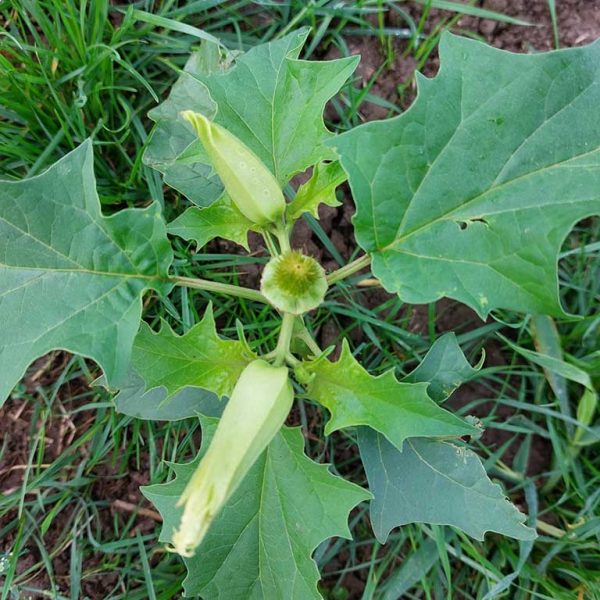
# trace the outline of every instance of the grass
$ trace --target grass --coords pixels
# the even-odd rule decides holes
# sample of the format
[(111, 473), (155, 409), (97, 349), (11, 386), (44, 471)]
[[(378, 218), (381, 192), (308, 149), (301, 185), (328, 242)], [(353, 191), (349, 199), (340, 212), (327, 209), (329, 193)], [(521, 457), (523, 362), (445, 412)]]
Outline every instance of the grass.
[[(381, 48), (381, 66), (363, 87), (354, 82), (333, 103), (336, 127), (343, 130), (362, 121), (369, 102), (397, 114), (401, 109), (375, 94), (376, 78), (398, 59), (412, 57), (419, 68), (426, 64), (443, 30), (455, 26), (461, 13), (448, 12), (432, 26), (432, 3), (424, 2), (418, 19), (413, 4), (374, 0), (344, 4), (325, 0), (255, 3), (246, 1), (136, 2), (118, 7), (102, 1), (13, 0), (0, 5), (3, 28), (0, 44), (0, 176), (12, 179), (38, 173), (89, 136), (93, 136), (100, 195), (107, 209), (159, 200), (170, 213), (180, 201), (140, 159), (151, 127), (146, 114), (168, 91), (192, 48), (206, 35), (217, 35), (232, 48), (245, 49), (304, 25), (312, 30), (305, 56), (323, 56), (333, 46), (346, 55), (353, 39), (371, 37)], [(496, 348), (502, 359), (484, 369), (459, 411), (480, 413), (497, 444), (478, 443), (490, 472), (527, 503), (532, 518), (542, 521), (541, 537), (531, 546), (492, 535), (480, 544), (449, 528), (411, 525), (394, 532), (384, 547), (374, 540), (363, 508), (353, 516), (354, 541), (332, 539), (315, 552), (329, 599), (464, 598), (498, 597), (563, 599), (599, 597), (600, 465), (593, 447), (575, 445), (580, 387), (547, 374), (497, 337), (500, 330), (520, 349), (551, 348), (600, 379), (599, 335), (600, 251), (597, 242), (600, 226), (597, 220), (579, 224), (564, 250), (560, 272), (564, 305), (583, 319), (553, 323), (503, 313), (493, 322), (458, 328), (459, 341), (474, 364), (484, 347)], [(158, 522), (136, 492), (138, 484), (167, 479), (165, 460), (186, 461), (198, 451), (200, 433), (196, 422), (150, 423), (115, 413), (108, 393), (86, 385), (98, 375), (93, 364), (56, 352), (40, 362), (1, 412), (11, 434), (0, 443), (0, 476), (4, 482), (0, 502), (0, 562), (1, 600), (34, 597), (74, 599), (91, 595), (100, 582), (106, 596), (115, 599), (168, 599), (177, 597), (185, 573), (180, 560), (156, 544)], [(349, 335), (362, 360), (374, 374), (392, 366), (405, 373), (414, 367), (440, 330), (445, 305), (415, 310), (352, 281), (339, 284), (310, 324), (332, 341)], [(247, 331), (257, 347), (271, 344), (274, 315), (260, 306), (180, 288), (167, 305), (149, 304), (148, 321), (164, 317), (180, 332), (189, 329), (212, 299), (222, 334), (235, 337), (235, 318), (251, 323)], [(323, 417), (310, 402), (299, 402), (297, 420), (306, 433), (307, 453), (316, 460), (333, 461), (333, 469), (364, 483), (364, 476), (351, 432), (322, 437)], [(228, 254), (198, 253), (180, 240), (174, 242), (180, 275), (199, 275), (233, 283), (260, 259)], [(307, 221), (334, 261), (345, 262), (316, 220)], [(540, 450), (554, 459), (532, 475), (528, 469)], [(510, 466), (499, 459), (508, 444), (515, 448)], [(399, 93), (410, 93), (412, 82), (399, 83)], [(477, 12), (476, 6), (460, 5), (453, 8)]]

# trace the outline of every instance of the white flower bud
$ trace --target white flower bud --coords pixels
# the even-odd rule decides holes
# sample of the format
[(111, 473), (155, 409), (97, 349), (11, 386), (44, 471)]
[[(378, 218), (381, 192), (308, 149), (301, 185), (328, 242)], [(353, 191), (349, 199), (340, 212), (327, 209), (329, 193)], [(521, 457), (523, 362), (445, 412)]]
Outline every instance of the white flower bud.
[(280, 186), (273, 174), (251, 150), (239, 139), (228, 131), (200, 114), (192, 111), (183, 111), (182, 116), (192, 124), (199, 138), (224, 186), (227, 193), (243, 215), (253, 222), (262, 226), (281, 220), (286, 207), (286, 203)]
[(173, 549), (182, 556), (191, 556), (204, 537), (213, 521), (258, 458), (281, 428), (293, 403), (294, 394), (286, 367), (274, 367), (258, 358), (248, 365), (242, 373), (226, 406), (209, 447), (179, 500), (177, 505), (184, 505), (184, 510), (179, 529), (172, 537)]

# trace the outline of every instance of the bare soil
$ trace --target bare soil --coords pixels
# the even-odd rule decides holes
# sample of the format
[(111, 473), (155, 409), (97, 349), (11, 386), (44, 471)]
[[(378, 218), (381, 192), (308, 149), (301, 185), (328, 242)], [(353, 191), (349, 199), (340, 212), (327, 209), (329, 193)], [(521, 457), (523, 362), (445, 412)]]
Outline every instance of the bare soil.
[[(497, 48), (519, 53), (548, 51), (555, 48), (551, 17), (547, 0), (486, 0), (480, 3), (482, 8), (493, 10), (530, 23), (528, 27), (517, 26), (497, 21), (466, 16), (460, 18), (453, 29), (457, 33), (466, 32), (476, 36)], [(556, 8), (560, 47), (571, 47), (589, 44), (600, 37), (600, 0), (557, 0)], [(401, 89), (411, 80), (417, 65), (412, 56), (405, 57), (406, 42), (398, 39), (394, 45), (397, 55), (395, 61), (380, 74), (371, 89), (372, 93), (392, 103), (407, 108), (415, 97), (414, 81), (402, 94)], [(378, 42), (372, 38), (357, 38), (349, 40), (348, 44), (353, 54), (361, 54), (361, 61), (357, 72), (367, 84), (381, 66), (385, 58)], [(388, 115), (388, 109), (367, 102), (361, 113), (366, 120), (381, 119)], [(424, 32), (431, 33), (440, 20), (453, 16), (450, 12), (432, 9)], [(430, 77), (437, 73), (439, 61), (435, 50), (429, 57), (421, 69), (424, 74)], [(423, 7), (409, 3), (406, 8), (415, 20), (423, 14)], [(405, 27), (405, 23), (397, 13), (389, 13), (390, 26)], [(332, 49), (328, 55), (335, 56), (337, 51)]]

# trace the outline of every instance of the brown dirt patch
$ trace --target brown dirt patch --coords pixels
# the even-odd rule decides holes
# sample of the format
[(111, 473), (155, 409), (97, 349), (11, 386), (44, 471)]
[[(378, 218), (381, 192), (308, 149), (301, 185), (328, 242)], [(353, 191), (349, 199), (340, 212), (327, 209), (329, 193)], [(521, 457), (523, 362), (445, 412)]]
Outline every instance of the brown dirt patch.
[[(496, 47), (517, 52), (544, 51), (552, 50), (554, 46), (551, 18), (547, 0), (486, 0), (484, 7), (531, 22), (534, 27), (516, 28), (487, 20), (481, 20), (474, 24), (478, 29), (472, 29), (482, 34)], [(568, 47), (589, 44), (600, 37), (600, 0), (559, 0), (556, 4), (556, 10), (560, 47)], [(471, 28), (467, 21), (464, 26)]]
[[(493, 20), (464, 16), (456, 21), (452, 31), (458, 34), (464, 33), (473, 34), (497, 48), (519, 53), (549, 51), (555, 48), (551, 17), (547, 0), (486, 0), (480, 3), (481, 7), (526, 21), (531, 26), (518, 26)], [(350, 39), (348, 45), (352, 54), (361, 54), (361, 61), (357, 73), (367, 86), (376, 73), (381, 72), (370, 89), (372, 94), (406, 109), (413, 102), (415, 91), (413, 77), (418, 64), (407, 51), (407, 41), (400, 39), (394, 41), (395, 58), (391, 64), (385, 65), (386, 56), (376, 37)], [(560, 0), (556, 5), (556, 10), (560, 47), (580, 46), (591, 43), (600, 37), (600, 0)], [(436, 9), (429, 11), (424, 33), (431, 34), (441, 21), (449, 21), (456, 13)], [(364, 120), (383, 119), (391, 113), (388, 109), (367, 101), (360, 110)], [(434, 76), (439, 68), (439, 61), (435, 49), (424, 62), (420, 70), (429, 77)], [(392, 27), (405, 27), (407, 23), (396, 13), (391, 11), (386, 14), (386, 24)], [(406, 10), (417, 23), (426, 10), (423, 6), (407, 3)], [(330, 49), (325, 58), (333, 58), (339, 55), (338, 49)]]
[[(157, 527), (157, 514), (141, 495), (138, 487), (148, 483), (149, 466), (147, 456), (142, 456), (139, 468), (132, 460), (126, 472), (117, 471), (120, 459), (109, 453), (99, 462), (81, 472), (77, 471), (90, 457), (90, 442), (78, 443), (94, 423), (96, 415), (91, 411), (75, 411), (91, 400), (89, 395), (77, 398), (88, 389), (88, 382), (80, 378), (68, 379), (58, 391), (51, 407), (46, 406), (41, 398), (34, 395), (38, 386), (46, 386), (46, 392), (59, 377), (69, 362), (69, 354), (56, 351), (36, 361), (28, 371), (23, 383), (24, 397), (10, 398), (0, 409), (0, 498), (20, 493), (26, 478), (29, 483), (53, 467), (57, 459), (64, 461), (62, 467), (38, 487), (32, 488), (25, 494), (25, 512), (31, 516), (19, 516), (16, 509), (0, 510), (0, 531), (4, 532), (0, 542), (0, 556), (13, 552), (20, 525), (24, 520), (25, 541), (21, 546), (16, 573), (18, 583), (10, 590), (24, 598), (47, 598), (52, 587), (37, 543), (42, 544), (50, 558), (53, 575), (60, 592), (68, 595), (70, 584), (72, 530), (77, 527), (85, 537), (84, 521), (89, 520), (99, 541), (113, 539), (115, 521), (123, 528), (134, 512), (138, 514), (128, 533), (132, 535), (149, 533)], [(118, 579), (117, 572), (106, 570), (107, 555), (100, 552), (85, 552), (81, 589), (84, 598), (98, 599), (108, 597)], [(73, 498), (63, 506), (59, 491), (75, 477), (81, 480), (80, 487), (73, 491)], [(51, 511), (56, 511), (51, 524), (45, 531), (31, 529), (31, 520), (46, 518)], [(43, 500), (43, 515), (35, 499), (57, 494), (57, 501)], [(30, 454), (35, 438), (41, 451), (31, 458)], [(95, 511), (87, 512), (85, 505), (94, 503)], [(42, 590), (47, 594), (37, 594), (30, 589)], [(27, 592), (20, 592), (21, 586), (27, 586)]]

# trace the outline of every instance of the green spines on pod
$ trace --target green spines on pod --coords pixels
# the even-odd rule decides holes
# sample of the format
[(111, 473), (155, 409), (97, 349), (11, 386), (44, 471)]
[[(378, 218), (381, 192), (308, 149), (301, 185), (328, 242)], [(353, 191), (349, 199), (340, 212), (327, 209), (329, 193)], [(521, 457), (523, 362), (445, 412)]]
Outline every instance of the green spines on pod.
[(184, 556), (191, 556), (204, 537), (214, 519), (252, 466), (282, 426), (291, 408), (294, 396), (287, 367), (274, 367), (258, 358), (245, 368), (236, 384), (208, 449), (178, 502), (184, 509), (179, 529), (173, 534), (172, 543), (175, 551)]
[(261, 291), (273, 306), (284, 312), (299, 315), (316, 308), (323, 300), (328, 287), (324, 270), (316, 260), (297, 251), (289, 251), (271, 260), (264, 269), (261, 281)]
[(280, 186), (273, 174), (262, 162), (242, 141), (225, 129), (200, 114), (187, 110), (180, 114), (192, 124), (199, 138), (224, 186), (226, 191), (242, 214), (255, 223), (262, 226), (281, 220), (286, 207), (286, 203)]

